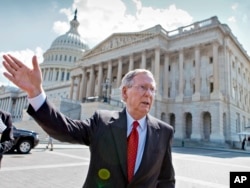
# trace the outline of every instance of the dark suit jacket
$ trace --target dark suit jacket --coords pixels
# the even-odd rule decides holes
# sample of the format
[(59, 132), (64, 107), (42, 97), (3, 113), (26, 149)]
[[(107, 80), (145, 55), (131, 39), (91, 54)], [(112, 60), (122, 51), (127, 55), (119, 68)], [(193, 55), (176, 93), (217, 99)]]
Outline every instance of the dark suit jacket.
[[(91, 155), (89, 169), (83, 188), (88, 188), (150, 188), (174, 188), (175, 184), (174, 169), (172, 164), (171, 149), (171, 145), (173, 134), (173, 129), (165, 123), (149, 115), (147, 117), (147, 129), (146, 142), (144, 152), (140, 166), (130, 183), (127, 180), (127, 158), (127, 126), (126, 113), (125, 108), (122, 112), (104, 110), (98, 111), (90, 118), (82, 121), (69, 119), (52, 107), (46, 99), (44, 104), (40, 107), (36, 113), (30, 105), (27, 111), (46, 132), (51, 136), (61, 141), (66, 142), (82, 144), (89, 146)], [(100, 176), (101, 170), (111, 173), (103, 179)]]
[[(7, 127), (3, 132), (1, 136), (1, 138), (0, 142), (2, 145), (1, 149), (0, 150), (0, 162), (1, 164), (2, 153), (6, 152), (7, 151), (3, 150), (4, 146), (4, 144), (7, 144), (12, 146), (14, 144), (12, 143), (13, 138), (12, 125), (11, 114), (7, 112), (0, 110), (0, 118), (1, 118), (3, 122)], [(10, 141), (12, 142), (10, 142), (8, 141)], [(5, 142), (7, 143), (3, 143)], [(10, 143), (8, 143), (6, 142), (8, 142)]]

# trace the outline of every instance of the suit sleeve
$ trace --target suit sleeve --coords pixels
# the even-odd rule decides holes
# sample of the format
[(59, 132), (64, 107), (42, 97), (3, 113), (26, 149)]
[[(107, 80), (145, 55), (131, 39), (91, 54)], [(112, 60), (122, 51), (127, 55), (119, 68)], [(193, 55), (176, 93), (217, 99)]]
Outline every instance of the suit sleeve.
[(1, 112), (1, 116), (3, 123), (7, 126), (5, 130), (3, 132), (1, 137), (0, 146), (0, 153), (4, 153), (10, 150), (13, 145), (14, 145), (13, 130), (11, 115), (9, 113), (5, 112)]
[(45, 101), (39, 109), (36, 112), (30, 104), (27, 110), (27, 111), (41, 127), (44, 131), (54, 138), (60, 141), (65, 142), (89, 145), (93, 129), (95, 129), (96, 121), (96, 117), (97, 115), (83, 121), (78, 120), (74, 120), (65, 116), (64, 114), (60, 112), (49, 103), (47, 99)]
[(158, 180), (157, 188), (174, 188), (175, 186), (175, 173), (172, 161), (172, 151), (171, 146), (172, 148), (173, 130), (171, 129), (169, 129), (170, 134), (169, 139), (167, 144), (167, 148), (162, 165), (160, 173)]

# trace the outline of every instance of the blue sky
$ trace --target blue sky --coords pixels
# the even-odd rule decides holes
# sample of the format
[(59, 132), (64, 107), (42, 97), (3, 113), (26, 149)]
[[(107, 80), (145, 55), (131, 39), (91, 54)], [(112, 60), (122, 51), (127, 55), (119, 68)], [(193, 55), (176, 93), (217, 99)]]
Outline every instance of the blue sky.
[[(209, 18), (213, 16), (217, 16), (220, 22), (228, 25), (243, 47), (250, 56), (250, 37), (247, 35), (250, 30), (250, 1), (242, 0), (147, 0), (54, 0), (2, 0), (0, 8), (0, 59), (2, 62), (2, 54), (10, 53), (16, 56), (29, 65), (31, 61), (31, 55), (36, 54), (39, 58), (39, 63), (43, 60), (42, 55), (50, 46), (55, 38), (69, 30), (69, 21), (73, 19), (75, 9), (78, 8), (78, 20), (80, 23), (79, 31), (82, 37), (90, 47), (93, 47), (106, 38), (115, 32), (130, 32), (139, 31), (160, 24), (168, 31), (199, 21)], [(5, 85), (9, 84), (5, 78), (0, 73), (0, 85)], [(4, 71), (1, 63), (0, 67), (1, 73)]]

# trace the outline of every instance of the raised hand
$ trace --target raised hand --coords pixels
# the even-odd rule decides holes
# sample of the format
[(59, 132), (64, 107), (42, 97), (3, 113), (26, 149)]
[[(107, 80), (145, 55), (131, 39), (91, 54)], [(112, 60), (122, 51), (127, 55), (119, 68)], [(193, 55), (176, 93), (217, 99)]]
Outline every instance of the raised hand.
[(26, 66), (26, 65), (16, 58), (8, 54), (9, 55), (3, 55), (3, 65), (7, 71), (3, 73), (6, 78), (8, 79), (18, 87), (24, 91), (28, 93), (28, 97), (32, 98), (38, 96), (42, 91), (42, 76), (40, 68), (38, 64), (36, 56), (33, 56), (32, 61), (33, 68), (30, 68)]

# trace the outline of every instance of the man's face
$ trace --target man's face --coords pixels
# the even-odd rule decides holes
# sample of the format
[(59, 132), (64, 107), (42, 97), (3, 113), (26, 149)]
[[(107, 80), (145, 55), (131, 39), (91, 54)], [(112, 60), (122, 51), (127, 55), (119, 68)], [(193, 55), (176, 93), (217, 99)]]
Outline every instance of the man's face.
[(133, 85), (130, 87), (124, 87), (122, 90), (123, 99), (124, 99), (126, 103), (126, 107), (131, 116), (136, 120), (140, 119), (144, 116), (149, 112), (153, 102), (154, 96), (155, 87), (153, 79), (146, 74), (142, 73), (140, 73), (133, 78)]

